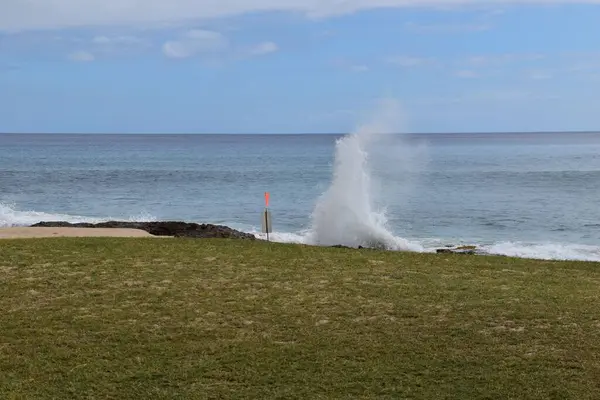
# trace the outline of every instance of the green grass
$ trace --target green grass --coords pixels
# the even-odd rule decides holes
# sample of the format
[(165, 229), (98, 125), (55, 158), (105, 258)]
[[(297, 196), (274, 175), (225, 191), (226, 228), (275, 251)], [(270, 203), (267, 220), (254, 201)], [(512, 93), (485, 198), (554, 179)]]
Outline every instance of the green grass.
[(327, 398), (486, 399), (597, 399), (600, 394), (600, 263), (549, 262), (496, 257), (399, 253), (340, 249), (226, 240), (53, 238), (0, 241), (0, 399), (323, 399)]

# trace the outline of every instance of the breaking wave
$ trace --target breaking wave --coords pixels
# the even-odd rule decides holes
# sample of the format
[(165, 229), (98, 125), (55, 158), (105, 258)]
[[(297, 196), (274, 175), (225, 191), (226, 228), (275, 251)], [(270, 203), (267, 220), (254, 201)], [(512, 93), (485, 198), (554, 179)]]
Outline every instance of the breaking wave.
[(91, 223), (98, 223), (113, 220), (142, 221), (153, 221), (157, 219), (153, 216), (143, 213), (137, 215), (127, 216), (126, 218), (112, 217), (104, 218), (64, 214), (58, 213), (51, 213), (28, 210), (20, 210), (13, 204), (0, 203), (0, 227), (10, 227), (29, 226), (44, 221), (64, 221), (72, 223), (80, 223), (84, 222)]

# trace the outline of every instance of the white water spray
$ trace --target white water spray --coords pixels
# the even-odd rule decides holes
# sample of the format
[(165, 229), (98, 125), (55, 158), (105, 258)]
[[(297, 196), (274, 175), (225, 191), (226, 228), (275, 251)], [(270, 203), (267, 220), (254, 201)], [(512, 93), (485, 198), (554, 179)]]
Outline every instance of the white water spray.
[(387, 229), (384, 211), (374, 209), (373, 189), (368, 161), (368, 146), (383, 135), (392, 133), (398, 127), (401, 115), (398, 103), (392, 100), (385, 100), (372, 122), (362, 126), (355, 132), (337, 141), (333, 177), (330, 187), (319, 199), (313, 212), (310, 242), (319, 245), (343, 245), (355, 247), (359, 246), (400, 250), (422, 251), (422, 246), (395, 236)]

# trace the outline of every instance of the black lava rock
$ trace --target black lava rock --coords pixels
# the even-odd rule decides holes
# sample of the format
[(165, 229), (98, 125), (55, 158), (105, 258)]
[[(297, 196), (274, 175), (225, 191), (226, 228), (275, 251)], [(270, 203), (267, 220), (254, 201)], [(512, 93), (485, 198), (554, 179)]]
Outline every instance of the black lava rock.
[(32, 225), (32, 227), (68, 227), (91, 228), (123, 228), (144, 230), (152, 235), (159, 236), (185, 237), (196, 238), (222, 238), (241, 239), (256, 240), (255, 236), (251, 234), (235, 230), (226, 226), (218, 225), (190, 223), (178, 221), (135, 222), (121, 221), (111, 221), (94, 224), (90, 223), (71, 223), (63, 221), (47, 221)]

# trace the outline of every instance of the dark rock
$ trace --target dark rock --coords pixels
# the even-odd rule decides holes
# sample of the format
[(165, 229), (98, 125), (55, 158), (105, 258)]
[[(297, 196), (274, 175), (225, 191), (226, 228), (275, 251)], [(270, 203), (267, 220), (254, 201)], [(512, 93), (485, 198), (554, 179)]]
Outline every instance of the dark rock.
[(456, 250), (476, 250), (477, 248), (477, 246), (471, 245), (462, 245), (464, 246), (459, 246), (454, 249)]
[(255, 236), (251, 234), (242, 232), (222, 225), (188, 223), (179, 221), (134, 222), (120, 221), (110, 221), (96, 224), (86, 223), (71, 223), (63, 221), (49, 221), (35, 224), (31, 227), (69, 227), (92, 228), (118, 228), (141, 229), (153, 235), (158, 236), (188, 237), (193, 238), (222, 238), (243, 239), (256, 240)]
[(335, 248), (347, 249), (358, 250), (380, 250), (375, 248), (369, 247), (367, 247), (360, 245), (356, 247), (348, 246), (340, 244), (336, 244), (338, 245), (333, 245), (328, 247)]
[(477, 250), (476, 246), (459, 246), (461, 247), (447, 248), (441, 248), (436, 250), (436, 253), (441, 254), (454, 254), (473, 255), (477, 254)]
[(438, 249), (435, 251), (439, 254), (450, 254), (454, 252), (449, 248), (441, 248), (443, 249)]
[(338, 245), (334, 245), (329, 247), (335, 248), (352, 249), (354, 248), (347, 246), (339, 244)]

